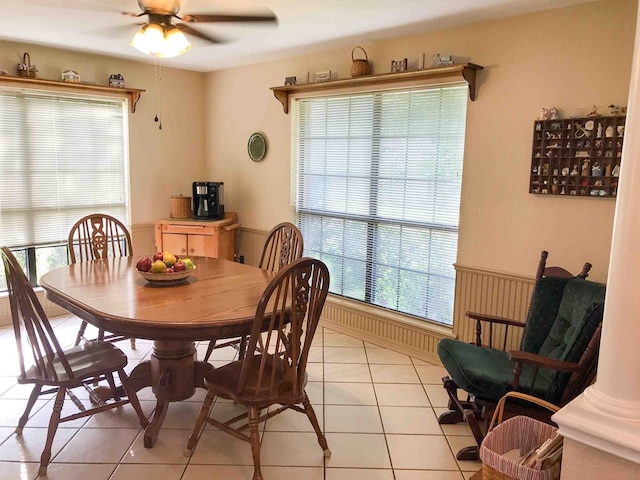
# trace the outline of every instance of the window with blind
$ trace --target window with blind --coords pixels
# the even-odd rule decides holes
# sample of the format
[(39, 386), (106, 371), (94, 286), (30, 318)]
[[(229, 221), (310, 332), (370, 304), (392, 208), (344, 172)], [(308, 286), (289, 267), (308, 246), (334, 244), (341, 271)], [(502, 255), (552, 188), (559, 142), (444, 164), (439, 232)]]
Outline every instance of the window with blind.
[[(75, 96), (53, 92), (46, 92), (15, 89), (0, 89), (0, 169), (3, 179), (0, 185), (0, 245), (18, 249), (33, 248), (47, 252), (46, 246), (66, 243), (68, 233), (72, 225), (85, 214), (100, 212), (112, 215), (127, 223), (127, 121), (125, 100), (118, 98)], [(39, 271), (45, 269), (53, 261), (45, 255), (38, 263)]]
[(297, 219), (305, 240), (305, 255), (322, 259), (330, 268), (332, 293), (442, 324), (452, 325), (458, 228), (466, 117), (467, 87), (462, 85), (415, 90), (388, 91), (299, 99), (295, 102), (294, 133), (296, 205)]

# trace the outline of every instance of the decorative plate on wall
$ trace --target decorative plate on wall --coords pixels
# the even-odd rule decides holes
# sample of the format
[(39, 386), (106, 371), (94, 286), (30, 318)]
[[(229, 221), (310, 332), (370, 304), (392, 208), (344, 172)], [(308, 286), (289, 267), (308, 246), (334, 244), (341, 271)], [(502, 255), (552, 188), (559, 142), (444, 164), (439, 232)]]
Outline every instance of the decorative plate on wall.
[(256, 132), (251, 135), (248, 141), (248, 155), (254, 162), (258, 162), (264, 159), (266, 152), (267, 148), (266, 141), (265, 137), (260, 133)]

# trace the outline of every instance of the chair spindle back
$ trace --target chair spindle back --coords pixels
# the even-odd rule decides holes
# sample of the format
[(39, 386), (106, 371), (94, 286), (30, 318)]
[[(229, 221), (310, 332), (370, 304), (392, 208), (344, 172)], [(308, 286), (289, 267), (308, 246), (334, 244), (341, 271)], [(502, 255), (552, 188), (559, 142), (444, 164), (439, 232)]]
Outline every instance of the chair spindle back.
[(116, 218), (106, 214), (91, 214), (82, 218), (71, 228), (68, 238), (68, 246), (71, 263), (95, 260), (111, 257), (123, 257), (132, 255), (131, 238), (126, 226)]
[[(40, 377), (54, 381), (59, 380), (59, 373), (56, 369), (61, 367), (68, 378), (73, 378), (74, 374), (63, 351), (60, 346), (48, 319), (33, 289), (22, 268), (13, 254), (7, 247), (2, 247), (1, 251), (7, 282), (14, 334), (16, 340), (19, 358), (20, 376), (25, 379), (26, 365), (25, 358), (27, 354), (23, 350), (26, 346), (31, 352), (34, 367)], [(54, 358), (59, 362), (54, 364)]]
[[(318, 259), (302, 258), (283, 268), (266, 288), (259, 302), (241, 373), (239, 378), (238, 393), (248, 393), (248, 388), (258, 397), (278, 397), (278, 388), (284, 384), (292, 398), (279, 398), (284, 402), (298, 402), (304, 390), (306, 366), (311, 343), (318, 325), (329, 287), (329, 272), (325, 264)], [(247, 378), (252, 378), (248, 373), (258, 371), (257, 380), (254, 385), (247, 385)], [(263, 345), (259, 346), (258, 338), (262, 338)]]
[(275, 226), (267, 236), (259, 262), (258, 267), (269, 271), (278, 272), (285, 266), (302, 257), (303, 251), (303, 238), (301, 233), (297, 227), (291, 223), (287, 222), (283, 222)]

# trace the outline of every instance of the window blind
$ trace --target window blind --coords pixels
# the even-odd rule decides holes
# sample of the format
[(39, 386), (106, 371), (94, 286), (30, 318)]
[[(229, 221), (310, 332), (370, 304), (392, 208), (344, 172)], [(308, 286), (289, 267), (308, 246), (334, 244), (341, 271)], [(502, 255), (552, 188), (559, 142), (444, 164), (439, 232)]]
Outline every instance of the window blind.
[(0, 185), (0, 245), (13, 247), (42, 245), (65, 242), (71, 226), (85, 214), (100, 212), (112, 215), (127, 223), (127, 184), (126, 180), (127, 150), (125, 100), (116, 98), (74, 96), (48, 92), (2, 89), (0, 93), (0, 170), (2, 174)]
[(295, 104), (294, 127), (294, 149), (296, 160), (292, 177), (295, 181), (297, 221), (305, 240), (305, 255), (322, 259), (330, 268), (332, 293), (443, 324), (452, 324), (458, 228), (466, 117), (466, 85), (416, 90), (392, 91), (298, 99)]

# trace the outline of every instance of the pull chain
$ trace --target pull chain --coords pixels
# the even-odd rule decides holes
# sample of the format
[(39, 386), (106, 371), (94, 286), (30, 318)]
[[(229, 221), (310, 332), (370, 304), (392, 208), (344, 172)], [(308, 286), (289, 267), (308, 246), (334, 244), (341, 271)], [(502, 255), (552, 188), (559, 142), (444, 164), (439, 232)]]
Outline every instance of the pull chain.
[(154, 121), (159, 124), (159, 130), (162, 130), (162, 123), (161, 119), (162, 113), (162, 59), (158, 60), (158, 57), (154, 57), (154, 80), (156, 91), (155, 112), (156, 110)]

